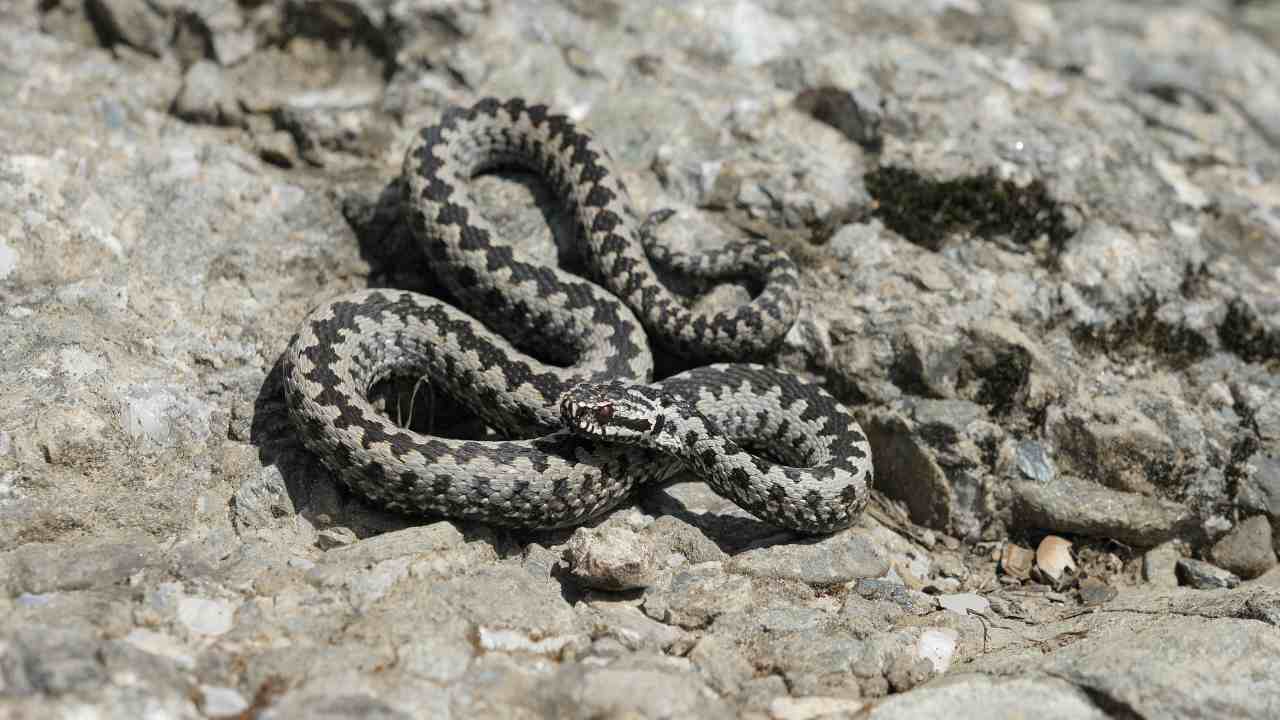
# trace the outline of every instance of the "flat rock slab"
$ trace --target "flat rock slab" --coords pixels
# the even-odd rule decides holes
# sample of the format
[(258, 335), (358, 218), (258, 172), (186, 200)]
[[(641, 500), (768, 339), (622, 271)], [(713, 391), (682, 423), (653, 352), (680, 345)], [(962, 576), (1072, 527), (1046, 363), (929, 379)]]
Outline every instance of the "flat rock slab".
[(945, 718), (957, 720), (983, 720), (1000, 717), (1016, 717), (1032, 706), (1036, 720), (1104, 720), (1111, 717), (1095, 705), (1085, 692), (1068, 682), (1050, 677), (1028, 678), (996, 678), (978, 674), (959, 674), (941, 679), (915, 689), (911, 693), (890, 698), (876, 705), (866, 716), (874, 720), (913, 720), (917, 718)]
[(1014, 501), (1013, 514), (1014, 522), (1021, 527), (1115, 539), (1148, 548), (1172, 538), (1194, 525), (1194, 517), (1189, 508), (1171, 501), (1107, 488), (1094, 483), (1065, 476), (1061, 476), (1048, 483), (1024, 481), (1013, 484)]
[(1280, 687), (1273, 681), (1280, 669), (1280, 629), (1256, 620), (1181, 616), (1132, 618), (1123, 624), (1099, 620), (1087, 637), (1051, 655), (1037, 667), (1045, 672), (1100, 695), (1142, 717), (1194, 717), (1208, 706), (1223, 717), (1265, 718), (1280, 715)]
[(1211, 551), (1211, 557), (1215, 564), (1243, 578), (1249, 579), (1263, 574), (1277, 564), (1277, 557), (1272, 545), (1273, 532), (1269, 519), (1263, 515), (1256, 515), (1241, 522), (1214, 545)]
[(804, 540), (792, 541), (744, 551), (731, 557), (724, 565), (728, 572), (751, 576), (795, 580), (813, 585), (834, 585), (860, 579), (881, 577), (889, 570), (888, 557), (866, 534), (851, 529), (820, 540)]

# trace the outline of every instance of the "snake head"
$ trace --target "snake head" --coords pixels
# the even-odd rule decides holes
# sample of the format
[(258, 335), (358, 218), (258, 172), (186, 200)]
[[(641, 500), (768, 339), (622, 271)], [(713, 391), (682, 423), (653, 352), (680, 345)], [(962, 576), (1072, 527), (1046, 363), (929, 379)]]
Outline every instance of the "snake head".
[(651, 436), (660, 431), (664, 423), (664, 405), (660, 393), (645, 386), (615, 381), (603, 383), (583, 383), (571, 389), (561, 398), (561, 416), (566, 426), (577, 434), (598, 439), (619, 442), (649, 444)]

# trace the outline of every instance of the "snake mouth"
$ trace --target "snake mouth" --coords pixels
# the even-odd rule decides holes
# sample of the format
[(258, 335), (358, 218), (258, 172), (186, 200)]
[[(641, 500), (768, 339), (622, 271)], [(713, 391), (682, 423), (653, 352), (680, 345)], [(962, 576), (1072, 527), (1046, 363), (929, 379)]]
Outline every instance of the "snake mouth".
[(561, 413), (563, 422), (572, 430), (580, 434), (602, 438), (610, 436), (610, 421), (614, 419), (614, 405), (610, 402), (593, 400), (589, 401), (582, 401), (571, 395), (564, 398), (561, 403)]
[(570, 398), (565, 398), (561, 403), (561, 413), (563, 422), (572, 430), (581, 434), (594, 435), (603, 434), (603, 427), (596, 419), (591, 406), (579, 403)]

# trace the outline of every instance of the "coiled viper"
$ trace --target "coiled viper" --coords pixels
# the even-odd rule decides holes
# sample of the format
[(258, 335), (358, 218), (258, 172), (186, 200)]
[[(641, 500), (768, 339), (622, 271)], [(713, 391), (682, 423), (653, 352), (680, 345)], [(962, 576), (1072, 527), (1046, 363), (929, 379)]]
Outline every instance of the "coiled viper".
[[(774, 347), (795, 319), (797, 274), (788, 257), (760, 243), (740, 243), (696, 258), (666, 251), (636, 223), (624, 186), (589, 136), (565, 117), (522, 101), (486, 99), (469, 108), (448, 109), (438, 124), (420, 131), (406, 154), (403, 174), (408, 221), (437, 274), (458, 304), (486, 320), (489, 328), (441, 300), (405, 291), (363, 289), (331, 300), (311, 311), (283, 357), (286, 401), (303, 440), (347, 486), (389, 509), (528, 527), (554, 527), (577, 524), (613, 508), (640, 483), (665, 480), (684, 464), (705, 477), (713, 488), (767, 522), (806, 533), (829, 532), (852, 524), (867, 500), (872, 474), (869, 445), (851, 414), (817, 385), (760, 364), (720, 364), (701, 367), (654, 383), (645, 329), (666, 349), (690, 357), (727, 359), (759, 356)], [(588, 267), (602, 287), (552, 267), (535, 264), (501, 241), (464, 191), (473, 175), (503, 164), (533, 169), (552, 184), (574, 214)], [(538, 436), (530, 440), (476, 441), (427, 436), (396, 425), (366, 399), (372, 385), (391, 375), (425, 376), (508, 437)], [(765, 288), (749, 303), (720, 314), (696, 314), (660, 283), (651, 261), (703, 276), (762, 274)], [(765, 449), (785, 466), (745, 450)], [(537, 348), (548, 363), (522, 351)]]

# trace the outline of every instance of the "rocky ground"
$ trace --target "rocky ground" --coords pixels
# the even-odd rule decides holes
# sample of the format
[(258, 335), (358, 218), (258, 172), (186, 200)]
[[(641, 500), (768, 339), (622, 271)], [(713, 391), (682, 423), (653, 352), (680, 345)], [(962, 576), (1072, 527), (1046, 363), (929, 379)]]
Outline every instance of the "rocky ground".
[[(1280, 3), (946, 2), (351, 0), (9, 0), (0, 4), (0, 488), (0, 718), (374, 717), (751, 718), (1272, 718), (1280, 715), (1280, 578), (1273, 537), (1280, 494)], [(640, 209), (675, 208), (659, 232), (672, 245), (702, 247), (750, 233), (786, 246), (804, 267), (806, 306), (776, 363), (817, 377), (858, 412), (876, 452), (878, 496), (857, 527), (816, 541), (777, 533), (692, 481), (650, 491), (588, 529), (530, 534), (386, 514), (339, 489), (295, 439), (281, 401), (277, 360), (303, 313), (320, 298), (368, 285), (432, 289), (397, 217), (395, 175), (412, 130), (486, 93), (544, 100), (590, 126), (613, 154)], [(498, 173), (474, 184), (506, 234), (552, 262), (569, 225), (543, 186), (525, 174)], [(714, 297), (732, 302), (746, 291), (726, 285)]]

